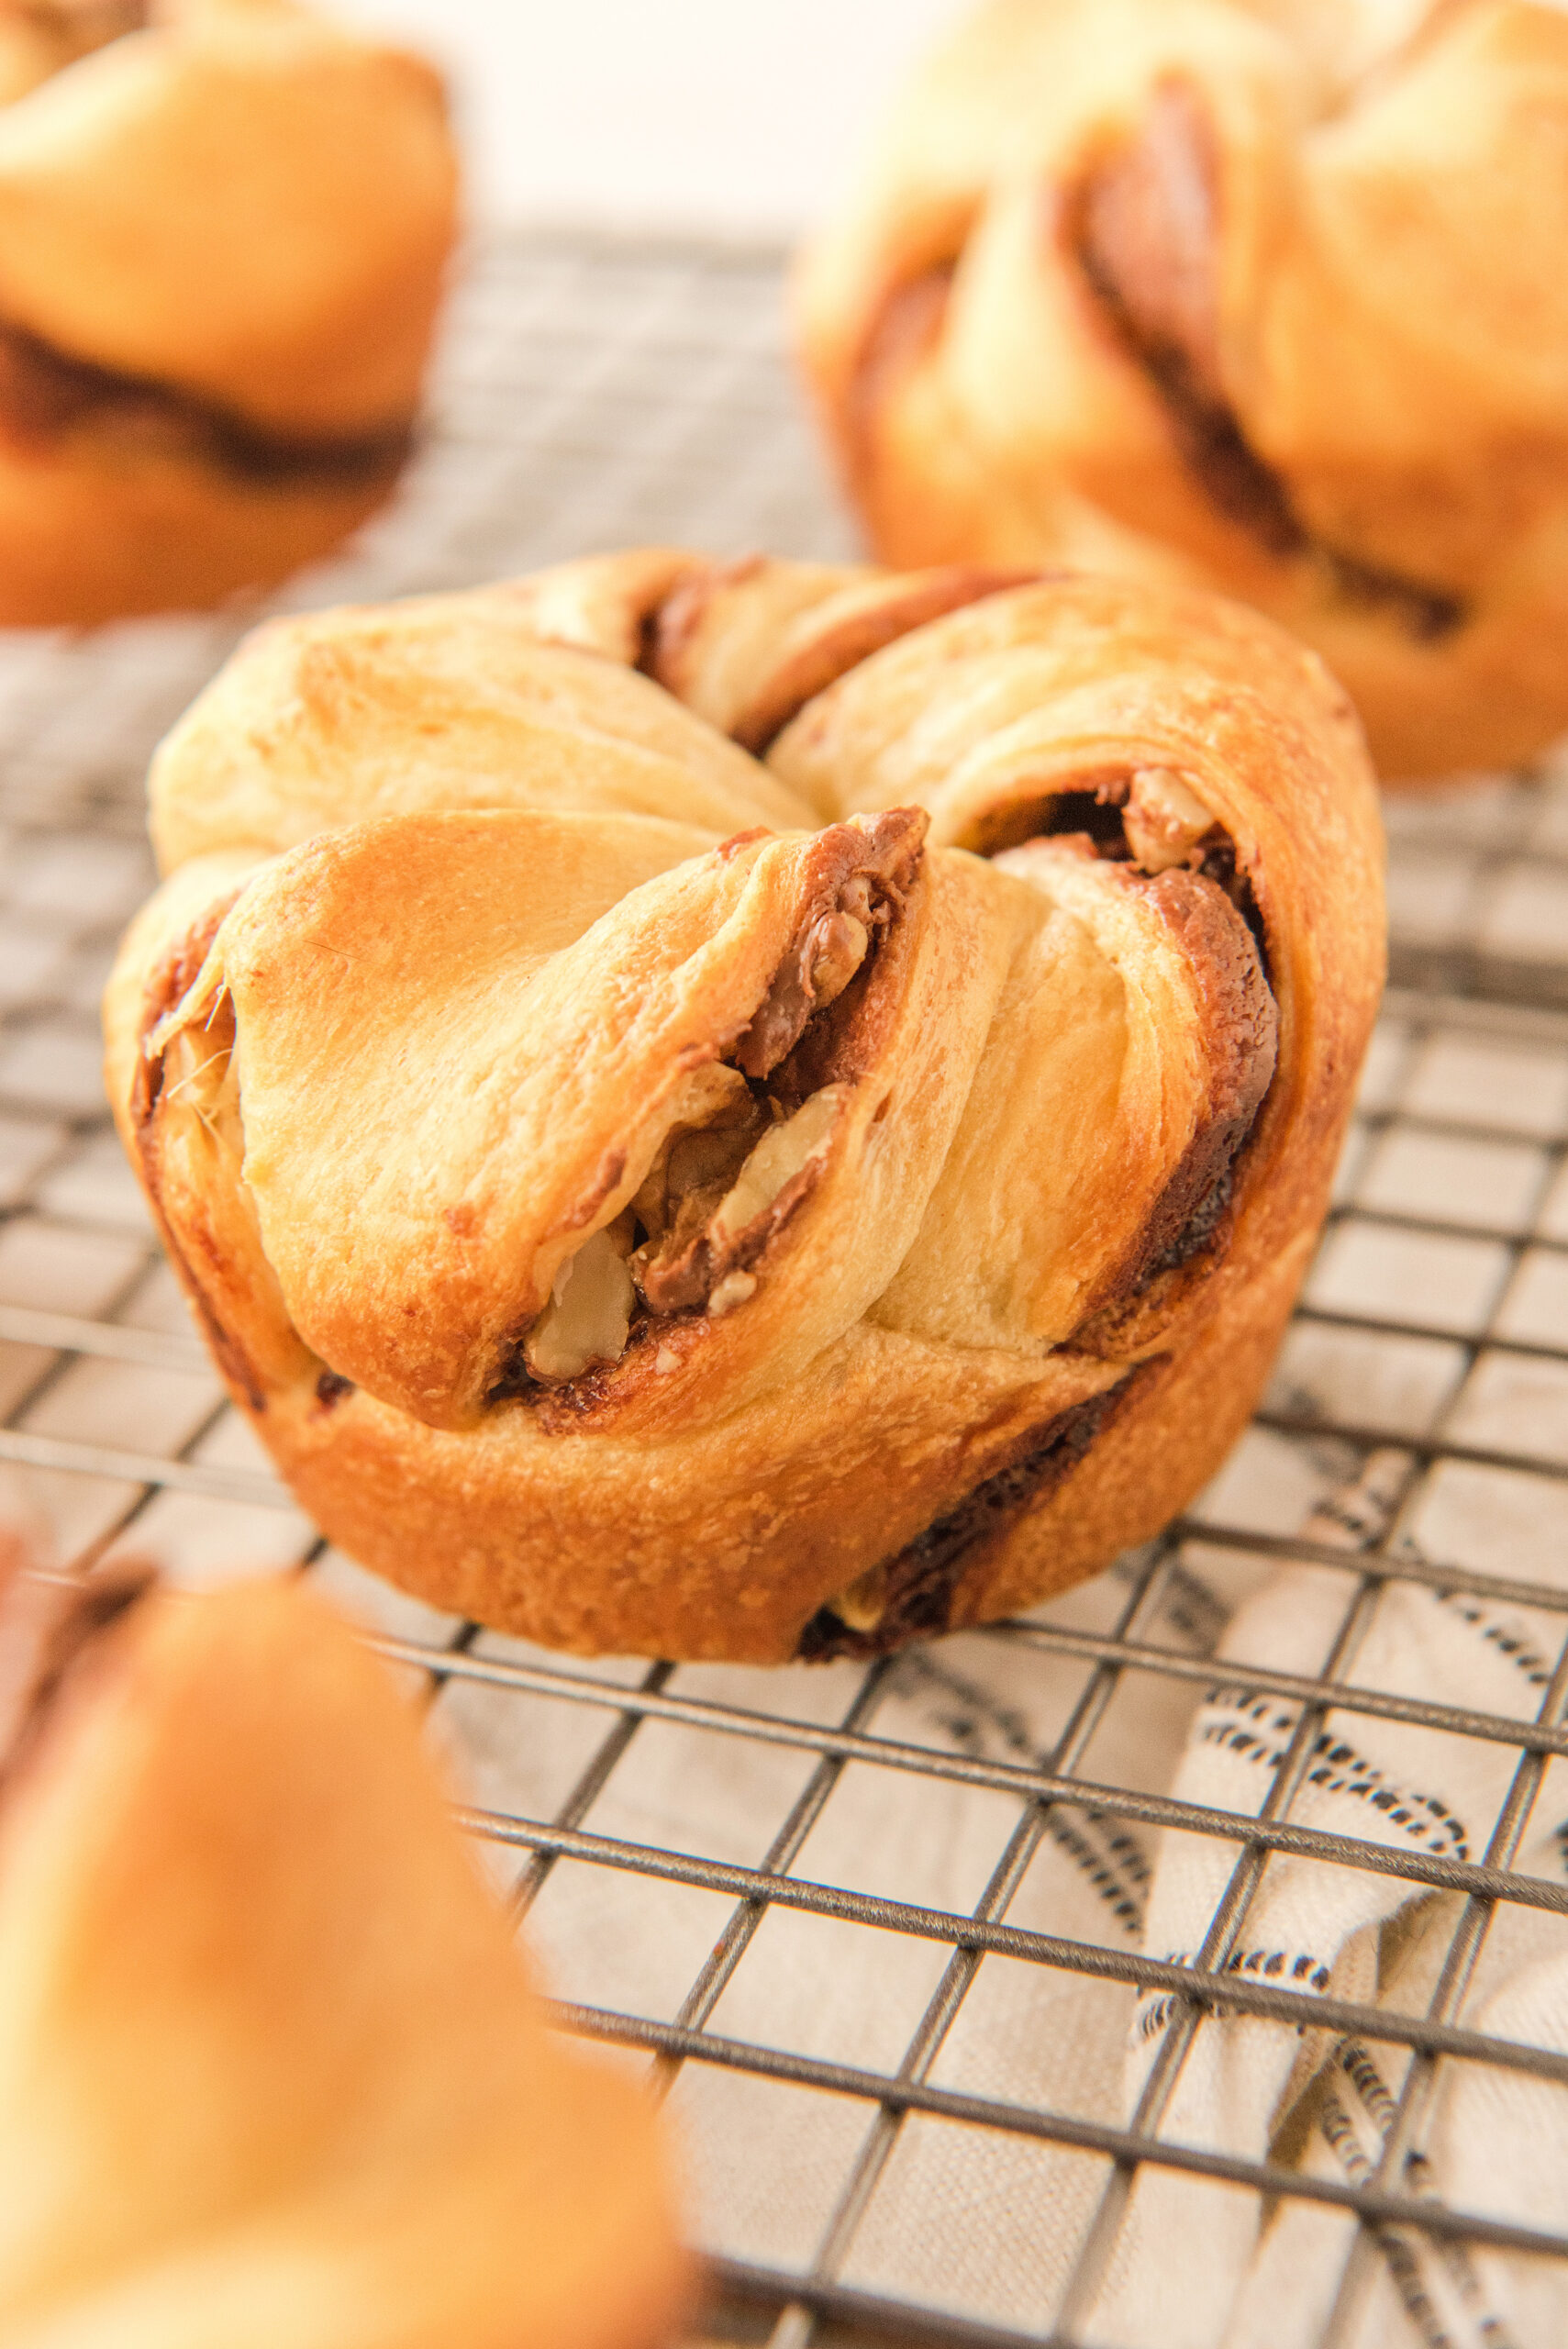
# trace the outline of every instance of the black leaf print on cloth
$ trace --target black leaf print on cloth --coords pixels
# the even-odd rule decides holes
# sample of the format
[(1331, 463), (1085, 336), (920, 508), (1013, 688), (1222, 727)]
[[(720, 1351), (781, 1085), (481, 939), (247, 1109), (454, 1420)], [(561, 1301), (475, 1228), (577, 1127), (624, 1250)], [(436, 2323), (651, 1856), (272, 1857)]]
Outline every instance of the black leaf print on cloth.
[(1550, 1682), (1555, 1659), (1538, 1647), (1516, 1613), (1502, 1612), (1463, 1592), (1432, 1592), (1433, 1601), (1513, 1664), (1530, 1687), (1544, 1688)]
[[(928, 1651), (907, 1650), (895, 1665), (895, 1687), (916, 1701), (952, 1746), (981, 1758), (1004, 1758), (1039, 1768), (1050, 1766), (1051, 1753), (1033, 1737), (1023, 1715), (991, 1690)], [(1127, 1936), (1135, 1937), (1141, 1927), (1151, 1871), (1149, 1856), (1140, 1836), (1124, 1822), (1086, 1807), (1070, 1810), (1053, 1804), (1046, 1818), (1046, 1834), (1082, 1871)]]
[[(1394, 1782), (1332, 1724), (1318, 1736), (1304, 1783), (1329, 1796), (1345, 1796), (1363, 1802), (1403, 1830), (1412, 1842), (1440, 1858), (1467, 1861), (1471, 1853), (1466, 1826), (1440, 1797)], [(1224, 1750), (1271, 1773), (1279, 1766), (1302, 1709), (1253, 1690), (1240, 1687), (1213, 1689), (1195, 1726), (1195, 1740)]]
[[(1326, 1995), (1329, 1987), (1331, 1967), (1311, 1951), (1287, 1951), (1277, 1946), (1238, 1947), (1227, 1959), (1221, 1972), (1278, 1982), (1287, 1987)], [(1164, 1990), (1140, 1993), (1132, 2030), (1133, 2038), (1140, 2042), (1149, 2040), (1162, 2028), (1176, 2003), (1174, 1995)], [(1196, 1952), (1189, 1948), (1164, 1953), (1162, 1963), (1176, 1965), (1195, 1965)]]
[[(1427, 2349), (1519, 2349), (1515, 2336), (1489, 2303), (1466, 2246), (1461, 2240), (1426, 2239), (1412, 2228), (1379, 2228), (1374, 2237), (1404, 2309)], [(1317, 2129), (1349, 2182), (1361, 2187), (1374, 2183), (1379, 2158), (1397, 2116), (1397, 2100), (1374, 2055), (1362, 2040), (1348, 2036), (1337, 2043), (1318, 2076)], [(1405, 2157), (1405, 2185), (1414, 2194), (1432, 2194), (1426, 2157), (1417, 2149)]]

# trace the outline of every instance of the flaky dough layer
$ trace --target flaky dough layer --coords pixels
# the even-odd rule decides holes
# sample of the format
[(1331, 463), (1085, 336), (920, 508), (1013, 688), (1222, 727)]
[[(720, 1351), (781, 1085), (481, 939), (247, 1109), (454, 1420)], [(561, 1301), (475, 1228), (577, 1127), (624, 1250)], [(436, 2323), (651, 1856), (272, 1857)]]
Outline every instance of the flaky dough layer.
[(272, 623), (246, 644), (162, 745), (151, 774), (152, 825), (169, 878), (129, 932), (106, 998), (109, 1086), (123, 1135), (231, 1388), (308, 1508), (352, 1553), (442, 1606), (566, 1647), (769, 1660), (876, 1649), (1029, 1603), (1162, 1525), (1214, 1470), (1251, 1408), (1316, 1238), (1382, 977), (1381, 842), (1371, 778), (1349, 708), (1315, 658), (1233, 606), (1100, 581), (965, 571), (903, 575), (653, 552), (575, 565), (506, 587)]
[(796, 288), (802, 355), (845, 477), (882, 559), (900, 563), (1065, 560), (1159, 584), (1207, 584), (1248, 599), (1316, 646), (1354, 695), (1385, 778), (1413, 780), (1528, 757), (1568, 725), (1568, 278), (1561, 261), (1568, 228), (1568, 17), (1529, 0), (983, 0), (893, 110), (853, 199), (806, 253)]
[(0, 10), (0, 624), (85, 623), (125, 613), (214, 603), (239, 587), (270, 583), (328, 549), (384, 501), (406, 455), (443, 273), (454, 234), (457, 176), (439, 81), (417, 57), (367, 43), (288, 0), (37, 0)]

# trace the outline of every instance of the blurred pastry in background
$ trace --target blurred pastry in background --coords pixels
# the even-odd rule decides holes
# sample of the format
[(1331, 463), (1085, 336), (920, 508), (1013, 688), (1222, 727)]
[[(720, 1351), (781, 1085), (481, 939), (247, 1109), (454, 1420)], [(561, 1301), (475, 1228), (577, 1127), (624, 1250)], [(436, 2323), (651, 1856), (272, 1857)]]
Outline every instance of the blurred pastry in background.
[(797, 283), (800, 348), (848, 487), (876, 551), (890, 562), (1062, 560), (1167, 584), (1206, 583), (1251, 600), (1318, 648), (1357, 700), (1385, 779), (1418, 779), (1531, 756), (1568, 724), (1568, 15), (1529, 0), (987, 0), (917, 75), (886, 121), (853, 198), (805, 254)]
[(370, 43), (288, 0), (0, 0), (0, 625), (85, 624), (125, 614), (214, 604), (239, 589), (272, 583), (332, 547), (386, 498), (409, 451), (431, 333), (456, 228), (457, 171), (439, 76), (418, 58)]
[(16, 1575), (0, 1604), (0, 2331), (10, 2349), (654, 2349), (675, 2330), (688, 2282), (653, 2110), (634, 2086), (549, 2032), (502, 1913), (481, 1882), (419, 1745), (416, 1717), (381, 1666), (326, 1609), (283, 1583), (239, 1585), (202, 1599), (158, 1595), (147, 1576), (120, 1573), (65, 1589)]
[(151, 773), (152, 833), (168, 879), (128, 933), (106, 999), (108, 1089), (124, 1141), (228, 1387), (308, 1510), (350, 1553), (440, 1606), (557, 1646), (762, 1662), (876, 1652), (1028, 1606), (1159, 1529), (1214, 1471), (1251, 1410), (1316, 1241), (1383, 976), (1382, 835), (1360, 728), (1319, 659), (1243, 607), (1119, 581), (957, 567), (909, 574), (653, 551), (595, 559), (505, 586), (279, 619), (254, 632), (164, 741)]

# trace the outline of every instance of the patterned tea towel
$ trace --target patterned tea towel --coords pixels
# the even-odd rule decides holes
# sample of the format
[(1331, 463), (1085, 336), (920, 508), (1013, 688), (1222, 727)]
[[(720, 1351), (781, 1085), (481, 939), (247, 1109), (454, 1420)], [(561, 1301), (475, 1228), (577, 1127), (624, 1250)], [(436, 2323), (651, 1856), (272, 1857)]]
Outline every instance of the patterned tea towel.
[[(1243, 1813), (1263, 1811), (1286, 1776), (1298, 1782), (1288, 1814), (1296, 1824), (1463, 1862), (1488, 1860), (1561, 1882), (1568, 1817), (1568, 1769), (1548, 1761), (1514, 1852), (1495, 1828), (1521, 1763), (1517, 1747), (1336, 1709), (1297, 1738), (1303, 1707), (1250, 1687), (1247, 1667), (1296, 1674), (1326, 1671), (1382, 1692), (1530, 1721), (1540, 1716), (1562, 1648), (1563, 1619), (1400, 1579), (1373, 1586), (1346, 1631), (1346, 1575), (1327, 1566), (1293, 1565), (1273, 1576), (1233, 1614), (1215, 1654), (1236, 1674), (1215, 1687), (1195, 1718), (1172, 1787), (1184, 1800)], [(1568, 2211), (1568, 2090), (1475, 2064), (1440, 2070), (1433, 2107), (1400, 2116), (1406, 2050), (1259, 2018), (1231, 2018), (1199, 2027), (1160, 2122), (1162, 2134), (1220, 2153), (1286, 2158), (1312, 2174), (1439, 2196), (1455, 2206), (1552, 2226)], [(1348, 2221), (1322, 2207), (1221, 2195), (1166, 2169), (1141, 2171), (1091, 2332), (1107, 2343), (1158, 2341), (1167, 2349), (1288, 2349), (1318, 2341), (1333, 2308), (1348, 2246)], [(1243, 1976), (1421, 2015), (1468, 1945), (1451, 1955), (1462, 1902), (1390, 1876), (1289, 1854), (1273, 1856), (1223, 1962)], [(1544, 2344), (1568, 2337), (1568, 2273), (1432, 2243), (1412, 2230), (1382, 2244), (1381, 2275), (1350, 2338), (1366, 2348), (1400, 2336), (1391, 2294), (1427, 2343)], [(1568, 2053), (1568, 1956), (1560, 1916), (1503, 1903), (1445, 2005), (1491, 2033)], [(1236, 1846), (1175, 1831), (1164, 1837), (1141, 1933), (1150, 1956), (1191, 1963), (1239, 1874)], [(1307, 1523), (1312, 1539), (1362, 1546), (1384, 1534), (1410, 1475), (1407, 1455), (1385, 1453)], [(1137, 2114), (1173, 2017), (1170, 1998), (1145, 1994), (1135, 2013), (1124, 2109)]]
[[(1242, 1550), (1189, 1542), (1156, 1575), (1126, 1635), (1215, 1665), (1212, 1684), (1128, 1671), (1075, 1765), (1085, 1799), (1056, 1806), (1005, 1913), (1009, 1924), (1166, 1961), (1219, 1963), (1246, 1978), (1451, 2021), (1568, 2054), (1568, 1917), (1518, 1903), (1467, 1911), (1464, 1895), (1320, 1857), (1274, 1852), (1259, 1870), (1223, 1837), (1147, 1830), (1095, 1805), (1095, 1786), (1131, 1787), (1450, 1861), (1507, 1863), (1562, 1887), (1568, 1839), (1568, 1773), (1558, 1760), (1520, 1772), (1518, 1747), (1340, 1707), (1303, 1720), (1300, 1702), (1256, 1688), (1248, 1675), (1333, 1674), (1349, 1686), (1529, 1722), (1552, 1693), (1566, 1618), (1395, 1577), (1422, 1554), (1413, 1455), (1291, 1444), (1254, 1430), (1205, 1505), (1207, 1516), (1346, 1550), (1346, 1564), (1278, 1564)], [(1356, 2229), (1349, 2213), (1144, 2165), (1123, 2208), (1111, 2164), (1076, 2147), (909, 2114), (879, 2145), (868, 2193), (863, 2165), (876, 2122), (854, 2101), (687, 2063), (673, 2088), (703, 2238), (717, 2249), (775, 2267), (806, 2266), (831, 2234), (859, 2162), (864, 2207), (834, 2264), (843, 2283), (1109, 2349), (1313, 2349), (1336, 2306)], [(932, 2083), (1388, 2191), (1438, 2195), (1456, 2208), (1553, 2227), (1568, 2213), (1568, 2088), (1472, 2061), (1417, 2067), (1399, 2043), (1237, 2014), (1197, 2023), (1169, 1999), (1069, 1968), (986, 1957), (929, 2065)], [(707, 2022), (715, 2033), (889, 2072), (906, 2061), (951, 1954), (941, 1947), (773, 1909)], [(1340, 2312), (1343, 2349), (1554, 2349), (1568, 2337), (1568, 2267), (1403, 2232), (1378, 2237)], [(973, 1907), (1019, 1813), (1008, 1797), (853, 1765), (791, 1865), (795, 1875), (956, 1909)], [(962, 1635), (897, 1660), (874, 1716), (874, 1732), (996, 1760), (1051, 1765), (1086, 1670), (1023, 1635)], [(564, 1996), (595, 1967), (605, 2002), (673, 2013), (682, 1911), (638, 1894), (636, 1973), (624, 1945), (632, 1911), (603, 1888), (551, 1901), (554, 1880), (530, 1915), (530, 1932)], [(651, 1746), (595, 1825), (678, 1849), (757, 1851), (770, 1781), (744, 1748), (722, 1792), (706, 1765)], [(1051, 1625), (1111, 1631), (1137, 1581), (1136, 1560), (1040, 1610)], [(753, 1705), (779, 1677), (704, 1669), (708, 1693)], [(487, 1737), (474, 1697), (447, 1732), (470, 1762)], [(1532, 1579), (1568, 1587), (1568, 1558), (1540, 1541), (1528, 1566)], [(1169, 2099), (1154, 2105), (1170, 2034), (1191, 2032)], [(1395, 1576), (1363, 1578), (1355, 1557), (1386, 1537)], [(1511, 1790), (1523, 1824), (1511, 1854), (1496, 1828)], [(510, 1765), (495, 1743), (481, 1766), (494, 1797)]]

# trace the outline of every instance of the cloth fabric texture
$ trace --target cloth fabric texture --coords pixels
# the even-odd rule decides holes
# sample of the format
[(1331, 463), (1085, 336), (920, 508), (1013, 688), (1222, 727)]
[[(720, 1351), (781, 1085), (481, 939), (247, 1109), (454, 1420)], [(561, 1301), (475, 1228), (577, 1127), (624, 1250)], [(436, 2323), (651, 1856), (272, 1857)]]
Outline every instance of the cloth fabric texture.
[[(1140, 1788), (1250, 1816), (1270, 1802), (1301, 1708), (1252, 1687), (1249, 1673), (1338, 1671), (1347, 1683), (1531, 1721), (1555, 1670), (1563, 1618), (1399, 1579), (1362, 1583), (1354, 1557), (1387, 1537), (1394, 1560), (1450, 1553), (1440, 1513), (1424, 1532), (1414, 1455), (1388, 1450), (1358, 1464), (1335, 1442), (1302, 1446), (1254, 1430), (1205, 1502), (1207, 1518), (1345, 1548), (1345, 1570), (1189, 1542), (1158, 1571), (1127, 1635), (1216, 1665), (1211, 1686), (1128, 1670), (1077, 1764), (1084, 1803), (1054, 1807), (1006, 1921), (1171, 1962), (1199, 1953), (1242, 1854), (1240, 1843), (1188, 1832), (1151, 1832), (1095, 1806), (1095, 1786)], [(1042, 2332), (1066, 2312), (1095, 2349), (1313, 2349), (1335, 2305), (1356, 2227), (1350, 2213), (1143, 2165), (1100, 2268), (1078, 2273), (1084, 2240), (1114, 2175), (1107, 2160), (1077, 2148), (910, 2115), (899, 2126), (838, 2273), (856, 2287)], [(1398, 2044), (1236, 2015), (1198, 2023), (1157, 2134), (1356, 2184), (1372, 2182), (1397, 2113), (1410, 2056)], [(1116, 2125), (1133, 2121), (1171, 2017), (1171, 2000), (1070, 1970), (986, 1956), (929, 2068), (933, 2084)], [(700, 2234), (715, 2248), (779, 2267), (809, 2265), (875, 2118), (849, 2100), (688, 2063), (670, 2098), (684, 2133)], [(1245, 1976), (1420, 2016), (1437, 1990), (1465, 1898), (1384, 1874), (1277, 1853), (1264, 1865), (1224, 1963)], [(951, 1951), (774, 1910), (708, 2019), (714, 2032), (895, 2071)], [(1519, 1749), (1335, 1708), (1320, 1718), (1284, 1815), (1295, 1822), (1409, 1851), (1482, 1862), (1519, 1762)], [(1019, 1811), (1008, 1796), (851, 1765), (790, 1872), (954, 1909), (974, 1906)], [(1513, 2070), (1444, 2060), (1408, 2153), (1380, 2183), (1513, 2221), (1560, 2224), (1568, 2169), (1568, 2090)], [(1379, 2238), (1350, 2315), (1349, 2349), (1415, 2341), (1462, 2349), (1543, 2349), (1568, 2335), (1568, 2268), (1408, 2232)], [(1047, 1764), (1091, 1665), (982, 1632), (913, 1650), (894, 1663), (872, 1723), (874, 1732), (992, 1759)], [(645, 1726), (636, 1771), (595, 1804), (590, 1826), (755, 1863), (784, 1792), (778, 1754), (727, 1742), (733, 1769), (658, 1744)], [(637, 1969), (609, 1979), (605, 1951), (628, 1915), (555, 1878), (531, 1911), (528, 1929), (563, 1995), (581, 1997), (584, 1965), (599, 1966), (604, 2000), (676, 2011), (682, 1942), (699, 1943), (673, 1887), (639, 1887)], [(1568, 1917), (1500, 1902), (1449, 2020), (1568, 2053)], [(813, 1674), (690, 1668), (676, 1686), (828, 1720), (854, 1677), (837, 1665)], [(1568, 1771), (1546, 1765), (1513, 1865), (1561, 1886), (1568, 1841)], [(1136, 1587), (1137, 1558), (1041, 1610), (1041, 1620), (1113, 1632)], [(480, 1764), (479, 1798), (527, 1801), (504, 1735)], [(471, 1769), (484, 1742), (483, 1697), (468, 1692), (466, 1720), (437, 1720)]]

